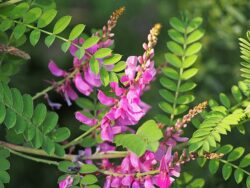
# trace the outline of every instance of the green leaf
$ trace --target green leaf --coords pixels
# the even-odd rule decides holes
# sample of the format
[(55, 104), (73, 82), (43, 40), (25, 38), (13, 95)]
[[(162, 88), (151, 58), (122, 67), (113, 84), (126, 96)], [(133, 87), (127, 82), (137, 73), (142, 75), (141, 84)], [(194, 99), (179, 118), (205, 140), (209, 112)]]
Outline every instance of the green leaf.
[(186, 41), (186, 44), (190, 44), (199, 40), (204, 36), (204, 31), (200, 29), (195, 31), (189, 35)]
[(224, 93), (220, 93), (220, 101), (225, 107), (230, 108), (231, 104), (229, 99)]
[(99, 69), (100, 69), (99, 65), (99, 61), (96, 59), (94, 58), (96, 57), (92, 57), (90, 60), (90, 67), (92, 72), (97, 75), (98, 73), (99, 75)]
[(0, 165), (1, 163), (0, 167), (0, 171), (5, 171), (9, 169), (10, 168), (10, 164), (8, 160), (4, 158), (3, 159), (1, 155), (0, 158)]
[(160, 78), (160, 82), (162, 86), (172, 91), (175, 91), (177, 86), (176, 86), (175, 82), (174, 82), (171, 80), (167, 78), (163, 77), (164, 78)]
[(15, 132), (18, 134), (24, 133), (24, 132), (27, 127), (27, 122), (22, 118), (24, 117), (17, 116), (17, 121), (15, 127)]
[(115, 65), (113, 69), (114, 72), (119, 72), (123, 71), (126, 67), (126, 62), (122, 61), (121, 61), (116, 64)]
[(21, 24), (17, 24), (13, 31), (13, 34), (16, 39), (20, 39), (24, 34), (26, 30), (26, 26)]
[(42, 15), (38, 21), (37, 26), (39, 28), (43, 28), (50, 24), (56, 16), (57, 15), (57, 11), (53, 9), (52, 9), (45, 11)]
[(45, 137), (44, 141), (43, 139), (43, 144), (42, 148), (50, 155), (54, 154), (55, 152), (55, 144), (52, 140), (47, 137)]
[(75, 26), (72, 30), (69, 36), (69, 40), (71, 40), (71, 41), (75, 39), (81, 35), (84, 30), (85, 26), (84, 24), (79, 24)]
[(182, 76), (181, 74), (181, 79), (183, 80), (187, 80), (191, 78), (197, 74), (198, 73), (198, 69), (196, 68), (191, 68), (183, 72)]
[(166, 61), (172, 65), (178, 68), (180, 68), (182, 66), (182, 62), (181, 62), (180, 58), (175, 55), (171, 53), (166, 53), (165, 56)]
[(180, 86), (179, 91), (182, 92), (186, 92), (191, 90), (195, 88), (196, 87), (196, 83), (192, 82), (186, 82)]
[(97, 58), (103, 58), (109, 56), (112, 52), (112, 50), (108, 48), (101, 48), (97, 50), (94, 55), (96, 59)]
[(248, 155), (245, 155), (243, 159), (240, 161), (240, 165), (238, 165), (242, 168), (248, 167), (250, 164), (250, 154), (246, 154)]
[(246, 182), (246, 184), (247, 188), (250, 188), (250, 176), (248, 176)]
[(26, 11), (28, 11), (29, 7), (29, 4), (25, 2), (21, 3), (14, 7), (10, 12), (10, 17), (14, 19), (16, 19), (24, 16), (22, 15), (25, 14)]
[(42, 124), (46, 117), (47, 111), (47, 110), (45, 105), (40, 103), (40, 104), (37, 105), (34, 111), (34, 115), (33, 116), (32, 121), (35, 125), (40, 126)]
[(160, 88), (159, 93), (165, 100), (169, 102), (173, 102), (175, 97), (174, 96), (172, 93), (165, 89), (161, 89)]
[(179, 78), (179, 74), (175, 69), (168, 67), (167, 68), (163, 68), (162, 70), (164, 74), (165, 75), (170, 78), (174, 80), (178, 80)]
[(94, 36), (89, 38), (83, 43), (82, 47), (85, 49), (87, 49), (93, 46), (99, 42), (100, 38), (96, 36)]
[(61, 161), (60, 163), (59, 161), (58, 169), (63, 172), (69, 172), (70, 171), (69, 168), (74, 167), (75, 167), (75, 164), (73, 162), (67, 161)]
[(30, 39), (29, 37), (31, 45), (34, 46), (37, 44), (40, 38), (41, 32), (38, 30), (33, 30), (30, 34)]
[(201, 178), (198, 178), (196, 179), (187, 186), (187, 188), (200, 188), (204, 187), (205, 183), (205, 180)]
[(175, 42), (171, 41), (169, 42), (167, 42), (167, 46), (170, 51), (176, 55), (182, 56), (184, 53), (184, 52), (181, 46)]
[(23, 103), (22, 96), (20, 92), (20, 91), (15, 88), (12, 88), (11, 91), (12, 91), (13, 105), (14, 106), (16, 111), (20, 113), (24, 112), (23, 111), (23, 105), (24, 107)]
[(238, 147), (234, 149), (228, 156), (227, 161), (232, 162), (230, 161), (234, 161), (240, 158), (243, 154), (245, 150), (243, 147)]
[(171, 105), (165, 102), (160, 102), (159, 105), (160, 109), (161, 109), (165, 112), (171, 114), (173, 113), (173, 109)]
[(0, 182), (5, 183), (9, 183), (10, 179), (10, 178), (9, 174), (5, 171), (0, 171)]
[(109, 79), (109, 75), (107, 71), (105, 70), (107, 69), (101, 68), (100, 72), (100, 76), (102, 84), (105, 86), (107, 86), (109, 84), (110, 80)]
[(63, 44), (62, 42), (61, 49), (65, 54), (67, 52), (71, 45), (71, 43), (69, 42), (64, 42)]
[(10, 154), (9, 150), (5, 149), (0, 149), (0, 154), (1, 158), (7, 158), (11, 155)]
[(104, 60), (103, 64), (106, 65), (111, 65), (116, 63), (120, 61), (122, 57), (122, 55), (118, 54), (114, 54), (114, 55), (108, 58), (104, 59)]
[(67, 139), (68, 137), (69, 139), (70, 134), (70, 130), (68, 128), (64, 127), (60, 128), (56, 129), (57, 130), (53, 133), (52, 138), (55, 142), (61, 142)]
[(41, 16), (42, 12), (41, 8), (37, 7), (30, 9), (23, 17), (23, 22), (27, 24), (33, 23), (34, 22)]
[(23, 101), (24, 105), (23, 112), (24, 116), (28, 117), (26, 118), (31, 118), (33, 115), (33, 100), (31, 96), (26, 94), (24, 94), (23, 97)]
[(43, 135), (39, 129), (37, 128), (36, 127), (35, 134), (35, 135), (32, 141), (33, 144), (35, 148), (40, 148), (42, 146), (43, 142)]
[(198, 43), (193, 43), (193, 44), (189, 46), (185, 52), (185, 56), (189, 56), (193, 55), (197, 53), (201, 50), (202, 46), (201, 43), (197, 42)]
[(168, 32), (169, 35), (171, 39), (172, 39), (177, 42), (181, 44), (184, 44), (184, 38), (182, 34), (177, 31), (173, 29), (170, 29)]
[(78, 59), (82, 59), (85, 54), (85, 51), (83, 47), (80, 48), (79, 47), (75, 54), (76, 55)]
[(46, 134), (52, 131), (57, 125), (59, 117), (58, 116), (55, 112), (48, 112), (44, 121), (42, 125), (40, 126), (42, 126), (42, 130), (44, 134)]
[(217, 151), (217, 153), (221, 153), (225, 155), (231, 152), (233, 148), (233, 146), (228, 144), (223, 146)]
[(2, 124), (6, 116), (6, 109), (4, 105), (0, 103), (0, 124)]
[(7, 107), (6, 113), (6, 117), (4, 121), (5, 124), (8, 129), (13, 128), (15, 126), (17, 117), (16, 118), (16, 113), (11, 110), (8, 108)]
[(91, 164), (84, 164), (81, 166), (80, 173), (86, 173), (87, 174), (96, 172), (98, 169), (95, 165)]
[(183, 95), (179, 97), (178, 96), (177, 103), (178, 104), (188, 104), (194, 101), (195, 97), (192, 95)]
[(236, 169), (234, 173), (234, 177), (237, 184), (240, 184), (238, 183), (242, 182), (244, 175), (243, 171), (240, 169)]
[(90, 185), (96, 183), (98, 181), (96, 176), (95, 176), (91, 174), (90, 175), (86, 175), (82, 177), (81, 182), (81, 184), (88, 185)]
[(148, 120), (139, 127), (136, 134), (147, 140), (147, 142), (152, 142), (160, 140), (163, 136), (162, 132), (155, 121), (153, 120)]
[(238, 102), (242, 101), (242, 95), (239, 88), (237, 86), (233, 86), (231, 89), (231, 91), (235, 100)]
[(198, 57), (197, 55), (194, 55), (190, 56), (186, 58), (185, 59), (183, 64), (183, 68), (188, 68), (194, 64)]
[(232, 168), (231, 165), (227, 164), (225, 164), (222, 169), (222, 174), (224, 179), (227, 180), (230, 178), (232, 172)]
[(4, 32), (8, 30), (10, 27), (11, 29), (12, 24), (13, 26), (13, 21), (11, 20), (6, 19), (2, 21), (1, 22), (0, 27), (0, 31)]
[(185, 27), (184, 23), (180, 20), (177, 18), (175, 17), (170, 19), (170, 24), (173, 28), (182, 33), (186, 32), (185, 31)]
[(147, 148), (147, 145), (143, 139), (137, 135), (133, 134), (120, 134), (115, 137), (115, 140), (114, 140), (117, 146), (122, 146), (126, 148), (127, 148), (133, 152), (138, 156), (140, 156), (144, 154)]
[(58, 20), (54, 26), (53, 30), (53, 34), (58, 34), (65, 30), (67, 26), (68, 26), (70, 22), (72, 17), (70, 16), (64, 16), (62, 17)]
[(189, 33), (195, 30), (196, 29), (202, 24), (203, 20), (201, 17), (196, 17), (192, 19), (188, 25), (187, 29), (187, 33)]
[(55, 35), (50, 35), (45, 38), (45, 43), (47, 47), (50, 47), (53, 43), (55, 39)]
[(217, 160), (210, 160), (209, 163), (209, 170), (211, 174), (215, 174), (218, 170), (219, 166), (219, 161)]

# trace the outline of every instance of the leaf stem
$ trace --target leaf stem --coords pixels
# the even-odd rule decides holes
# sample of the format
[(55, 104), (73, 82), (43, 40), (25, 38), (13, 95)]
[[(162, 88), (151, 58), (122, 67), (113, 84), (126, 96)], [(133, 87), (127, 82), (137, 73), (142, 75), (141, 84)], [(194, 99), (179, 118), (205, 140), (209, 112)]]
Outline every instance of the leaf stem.
[(175, 115), (176, 107), (179, 94), (179, 90), (181, 85), (183, 70), (184, 71), (183, 65), (186, 57), (185, 56), (185, 52), (187, 45), (186, 46), (186, 41), (187, 35), (185, 31), (184, 35), (184, 39), (183, 50), (184, 54), (182, 56), (182, 66), (180, 67), (178, 80), (175, 94), (174, 99), (173, 105), (172, 108), (173, 106), (173, 111), (170, 118), (171, 119), (171, 123), (172, 125)]
[(231, 163), (225, 160), (221, 159), (218, 160), (225, 164), (228, 164), (233, 167), (237, 169), (239, 169), (243, 171), (243, 172), (249, 176), (250, 176), (250, 172), (247, 171), (243, 169), (238, 166)]
[(91, 128), (76, 138), (72, 140), (72, 141), (67, 144), (64, 145), (64, 148), (68, 148), (69, 147), (80, 143), (82, 139), (83, 138), (88, 135), (99, 127), (100, 127), (100, 123), (96, 125)]
[(38, 149), (32, 148), (16, 145), (2, 141), (0, 141), (0, 148), (1, 146), (3, 147), (14, 151), (30, 154), (42, 156), (47, 157), (54, 158), (58, 159), (71, 160), (73, 159), (74, 155), (65, 155), (64, 157), (60, 157), (55, 155), (50, 155), (45, 152), (45, 151)]
[(38, 158), (27, 155), (10, 149), (8, 149), (10, 152), (16, 155), (30, 160), (41, 163), (45, 163), (45, 164), (58, 166), (59, 163), (56, 161), (49, 160), (43, 159)]
[(68, 75), (68, 76), (61, 80), (57, 82), (55, 83), (57, 84), (52, 85), (37, 93), (31, 98), (34, 100), (35, 100), (40, 97), (44, 95), (55, 88), (55, 87), (59, 86), (64, 83), (67, 79), (73, 78), (78, 71), (78, 69), (75, 69), (75, 70)]

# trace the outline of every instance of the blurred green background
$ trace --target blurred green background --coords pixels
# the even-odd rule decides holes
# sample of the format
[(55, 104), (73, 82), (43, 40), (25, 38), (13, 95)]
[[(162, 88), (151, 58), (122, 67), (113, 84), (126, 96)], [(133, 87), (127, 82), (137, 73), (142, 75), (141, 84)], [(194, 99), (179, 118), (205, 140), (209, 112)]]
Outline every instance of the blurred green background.
[[(196, 93), (196, 103), (213, 98), (218, 99), (219, 92), (224, 92), (228, 94), (232, 85), (236, 83), (240, 78), (239, 66), (240, 60), (239, 54), (238, 38), (245, 35), (246, 31), (250, 28), (250, 0), (67, 0), (58, 0), (53, 3), (53, 0), (38, 0), (34, 2), (44, 6), (52, 7), (56, 5), (60, 16), (65, 15), (73, 15), (72, 26), (78, 23), (82, 23), (86, 24), (86, 30), (89, 34), (92, 28), (101, 28), (106, 22), (113, 11), (122, 5), (126, 7), (125, 13), (119, 20), (117, 27), (114, 29), (115, 37), (115, 51), (123, 55), (124, 60), (131, 55), (139, 55), (143, 53), (142, 44), (146, 39), (148, 33), (153, 24), (157, 22), (162, 23), (163, 27), (156, 50), (156, 65), (165, 64), (164, 55), (166, 51), (166, 42), (169, 38), (166, 31), (171, 27), (168, 22), (171, 17), (186, 13), (191, 17), (200, 16), (204, 19), (203, 27), (206, 31), (205, 36), (202, 41), (203, 47), (198, 63), (196, 65), (200, 70), (196, 80), (198, 86), (195, 91)], [(54, 79), (50, 74), (47, 68), (48, 61), (52, 59), (56, 61), (60, 67), (67, 68), (71, 66), (72, 58), (69, 54), (63, 54), (60, 49), (59, 42), (48, 49), (41, 43), (34, 49), (28, 44), (21, 48), (31, 54), (31, 61), (21, 67), (21, 71), (15, 76), (11, 82), (12, 85), (21, 89), (21, 91), (34, 94), (47, 86), (46, 80)], [(55, 168), (18, 158), (19, 157), (11, 157), (11, 181), (7, 188), (34, 188), (57, 187), (56, 181), (59, 174)], [(234, 180), (223, 181), (221, 174), (213, 176), (209, 175), (207, 165), (202, 169), (197, 166), (196, 162), (193, 162), (183, 168), (197, 177), (206, 178), (206, 187), (213, 188), (244, 187), (235, 183)], [(157, 79), (153, 85), (150, 91), (145, 94), (144, 101), (152, 105), (152, 109), (146, 118), (149, 118), (160, 112), (157, 103), (160, 99), (158, 92), (160, 86)], [(250, 127), (244, 136), (240, 135), (237, 131), (233, 131), (230, 136), (224, 137), (223, 143), (230, 143), (236, 146), (246, 146), (249, 152)], [(73, 117), (73, 112), (75, 108), (71, 106), (69, 114), (68, 107), (64, 107), (58, 112), (61, 116), (60, 124), (66, 125), (77, 129), (77, 123)], [(65, 104), (59, 95), (49, 93), (53, 100), (61, 102)], [(195, 129), (188, 128), (189, 133)]]

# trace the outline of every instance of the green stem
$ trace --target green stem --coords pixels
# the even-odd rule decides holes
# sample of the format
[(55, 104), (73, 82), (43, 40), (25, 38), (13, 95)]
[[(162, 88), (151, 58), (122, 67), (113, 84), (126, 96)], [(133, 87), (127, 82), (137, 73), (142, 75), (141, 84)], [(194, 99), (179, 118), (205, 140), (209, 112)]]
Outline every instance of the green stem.
[(0, 8), (6, 6), (8, 6), (22, 1), (24, 0), (9, 0), (9, 1), (1, 3), (0, 4)]
[(100, 124), (99, 124), (95, 126), (94, 126), (79, 136), (67, 144), (64, 145), (64, 148), (68, 148), (69, 147), (80, 143), (83, 138), (91, 133), (99, 127), (100, 127)]
[[(174, 115), (176, 107), (179, 94), (179, 91), (181, 84), (182, 75), (184, 70), (183, 66), (182, 67), (181, 65), (179, 72), (179, 76), (178, 78), (176, 90), (174, 98), (173, 107), (172, 105), (173, 109), (173, 113), (172, 113), (170, 118), (171, 120), (171, 124), (172, 124), (174, 119), (175, 115)], [(186, 45), (186, 40), (187, 36), (185, 31), (184, 35), (184, 39), (183, 50), (185, 52), (187, 46)], [(185, 58), (185, 54), (183, 55), (182, 56), (182, 65), (183, 65), (186, 57)]]
[(120, 177), (129, 176), (138, 177), (138, 178), (143, 176), (152, 175), (159, 174), (160, 171), (158, 170), (154, 170), (146, 172), (140, 173), (141, 172), (135, 173), (127, 173), (129, 174), (121, 173), (116, 173), (111, 171), (105, 170), (98, 170), (98, 172), (99, 172), (106, 175), (117, 176), (122, 176)]
[[(67, 160), (71, 161), (79, 156), (75, 155), (70, 155), (68, 154), (62, 157), (61, 157), (54, 155), (49, 155), (44, 151), (40, 149), (31, 148), (22, 146), (16, 145), (2, 141), (0, 141), (0, 147), (7, 148), (5, 149), (10, 149), (14, 151), (20, 152), (28, 154), (36, 155), (45, 157), (58, 159), (63, 160)], [(84, 156), (80, 159), (82, 160), (86, 160), (90, 159), (93, 160), (106, 159), (121, 158), (125, 157), (128, 153), (127, 151), (111, 151), (113, 152), (108, 152), (96, 153), (92, 155), (87, 157)]]
[(40, 156), (53, 158), (67, 160), (72, 160), (74, 157), (74, 155), (65, 155), (64, 157), (60, 157), (55, 155), (48, 155), (45, 151), (38, 149), (32, 148), (21, 146), (16, 145), (2, 141), (0, 141), (0, 148), (2, 145), (2, 147), (15, 151), (29, 154), (38, 155)]
[(60, 86), (61, 85), (67, 80), (74, 77), (75, 75), (78, 71), (78, 69), (75, 69), (75, 70), (68, 75), (68, 76), (52, 85), (37, 93), (31, 98), (34, 100), (35, 100), (40, 97), (44, 95), (55, 88), (56, 87)]
[(54, 165), (58, 166), (59, 163), (56, 161), (49, 160), (43, 159), (38, 158), (27, 155), (10, 149), (8, 149), (10, 152), (18, 156), (31, 160), (36, 162), (43, 163), (50, 165)]
[(229, 109), (229, 112), (232, 112), (239, 107), (245, 102), (250, 100), (250, 96), (248, 97), (244, 100), (233, 106)]
[(238, 166), (231, 163), (225, 160), (221, 159), (218, 160), (225, 164), (228, 164), (233, 167), (237, 169), (239, 169), (243, 171), (243, 172), (249, 176), (250, 176), (250, 172), (247, 171), (239, 167)]

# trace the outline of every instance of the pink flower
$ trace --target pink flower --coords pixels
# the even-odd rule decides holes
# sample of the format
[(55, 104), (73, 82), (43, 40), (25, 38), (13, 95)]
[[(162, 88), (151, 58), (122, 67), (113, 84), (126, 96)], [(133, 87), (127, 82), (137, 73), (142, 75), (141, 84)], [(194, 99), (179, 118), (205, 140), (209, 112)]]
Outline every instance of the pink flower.
[(71, 176), (67, 176), (67, 178), (63, 180), (59, 183), (59, 188), (70, 188), (68, 187), (72, 186), (74, 180), (73, 179)]
[(105, 105), (107, 106), (111, 106), (114, 105), (114, 104), (116, 100), (114, 98), (106, 96), (100, 89), (98, 92), (98, 96), (97, 96), (100, 102)]
[(93, 90), (83, 79), (80, 73), (77, 73), (75, 77), (74, 76), (74, 81), (75, 85), (78, 90), (79, 91), (83, 94), (87, 96), (91, 95), (90, 94)]
[(137, 56), (132, 56), (128, 57), (128, 58), (126, 62), (127, 66), (125, 70), (125, 74), (127, 75), (129, 80), (131, 81), (134, 80), (135, 75), (137, 71), (136, 69), (137, 65)]
[(178, 164), (173, 164), (174, 158), (172, 155), (172, 146), (168, 147), (167, 151), (164, 157), (163, 156), (160, 162), (160, 166), (159, 168), (160, 172), (157, 178), (157, 183), (160, 188), (166, 188), (170, 187), (172, 183), (175, 180), (171, 176), (179, 177), (180, 173), (180, 165)]
[(88, 117), (79, 112), (76, 112), (75, 114), (75, 118), (82, 123), (90, 126), (96, 125), (98, 121), (97, 120), (97, 119), (88, 118)]
[(67, 75), (67, 72), (59, 68), (56, 63), (52, 60), (50, 60), (48, 67), (50, 71), (53, 75), (58, 77), (62, 77)]

